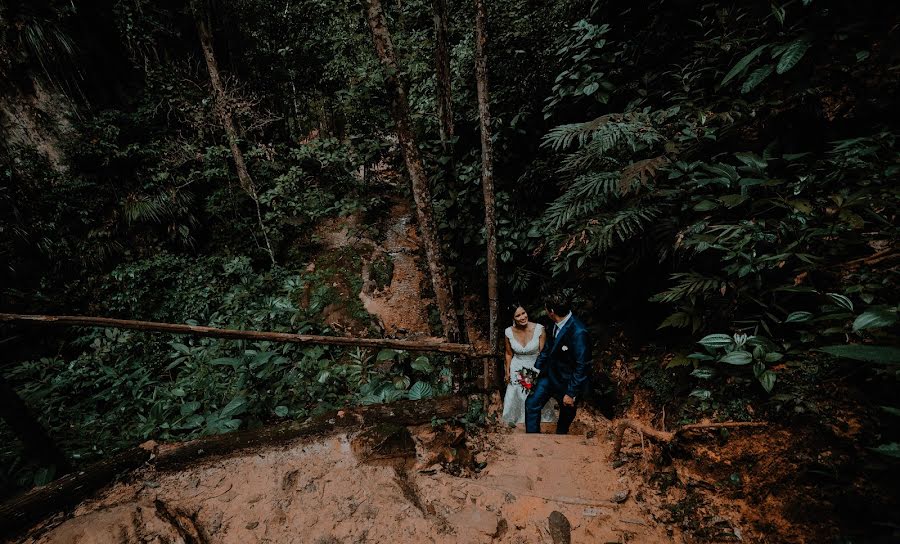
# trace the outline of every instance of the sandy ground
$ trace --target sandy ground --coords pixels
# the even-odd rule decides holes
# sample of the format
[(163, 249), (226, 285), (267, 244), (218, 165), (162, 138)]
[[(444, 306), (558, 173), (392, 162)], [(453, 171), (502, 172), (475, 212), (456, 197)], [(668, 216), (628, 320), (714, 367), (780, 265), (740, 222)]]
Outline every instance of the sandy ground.
[(624, 467), (616, 469), (606, 460), (611, 445), (603, 432), (589, 439), (586, 435), (527, 435), (520, 429), (497, 429), (481, 437), (487, 467), (472, 477), (456, 477), (434, 467), (420, 471), (413, 470), (415, 459), (371, 462), (358, 455), (354, 437), (344, 435), (208, 462), (173, 473), (139, 472), (127, 482), (115, 485), (96, 499), (79, 506), (72, 517), (52, 527), (44, 525), (23, 542), (47, 544), (166, 543), (371, 543), (557, 543), (551, 535), (550, 513), (562, 513), (571, 525), (571, 543), (637, 542), (657, 543), (682, 541), (655, 522), (653, 509), (640, 499), (639, 478), (633, 480)]

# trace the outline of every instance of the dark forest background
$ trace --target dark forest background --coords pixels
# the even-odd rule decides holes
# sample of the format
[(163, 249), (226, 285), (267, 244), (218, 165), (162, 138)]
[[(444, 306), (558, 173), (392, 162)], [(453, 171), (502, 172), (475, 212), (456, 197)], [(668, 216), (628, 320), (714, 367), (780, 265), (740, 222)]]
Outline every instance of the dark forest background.
[[(898, 477), (898, 221), (900, 32), (897, 7), (891, 2), (803, 0), (757, 2), (500, 0), (488, 4), (488, 46), (501, 288), (504, 302), (519, 301), (538, 316), (542, 290), (550, 284), (571, 288), (578, 313), (596, 332), (598, 375), (594, 405), (609, 414), (626, 410), (640, 390), (676, 424), (712, 417), (736, 420), (767, 419), (794, 429), (809, 450), (831, 448), (834, 456), (809, 461), (788, 485), (819, 490), (808, 507), (838, 511), (830, 535), (887, 535), (896, 530), (896, 494), (883, 483)], [(91, 2), (0, 0), (0, 308), (5, 312), (95, 315), (262, 330), (338, 334), (321, 311), (337, 303), (371, 335), (382, 334), (356, 297), (363, 256), (352, 248), (325, 252), (313, 233), (323, 221), (354, 216), (369, 239), (383, 236), (396, 201), (412, 201), (381, 69), (360, 5), (354, 2), (242, 0), (200, 2), (129, 0)], [(146, 439), (182, 439), (299, 417), (351, 402), (371, 403), (448, 393), (451, 363), (439, 357), (206, 339), (192, 340), (113, 330), (0, 328), (1, 371), (77, 465)], [(455, 135), (449, 147), (439, 138), (433, 2), (399, 0), (384, 3), (432, 191), (440, 241), (457, 296), (476, 308), (486, 305), (480, 131), (474, 72), (474, 5), (448, 0), (448, 36)], [(198, 13), (207, 18), (228, 101), (257, 197), (241, 189), (196, 30)], [(5, 495), (50, 480), (58, 471), (25, 452), (0, 423), (0, 488)], [(459, 315), (487, 328), (484, 311)]]

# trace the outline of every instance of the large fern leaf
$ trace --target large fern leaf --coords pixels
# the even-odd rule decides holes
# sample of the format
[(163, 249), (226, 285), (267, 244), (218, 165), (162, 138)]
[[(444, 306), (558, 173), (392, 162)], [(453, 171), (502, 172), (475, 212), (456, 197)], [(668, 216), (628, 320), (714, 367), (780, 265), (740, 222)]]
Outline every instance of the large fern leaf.
[(790, 43), (781, 55), (776, 70), (778, 74), (783, 74), (795, 66), (802, 58), (810, 46), (809, 40), (802, 38)]

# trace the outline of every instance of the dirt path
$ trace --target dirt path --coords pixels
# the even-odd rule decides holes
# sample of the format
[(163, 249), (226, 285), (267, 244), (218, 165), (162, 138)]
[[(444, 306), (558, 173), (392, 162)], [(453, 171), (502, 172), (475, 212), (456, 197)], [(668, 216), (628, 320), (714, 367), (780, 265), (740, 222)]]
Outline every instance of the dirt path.
[(362, 258), (361, 276), (363, 285), (358, 295), (365, 308), (377, 321), (386, 337), (409, 338), (427, 337), (431, 335), (427, 310), (431, 300), (423, 295), (428, 279), (422, 271), (419, 240), (413, 213), (408, 203), (398, 199), (387, 214), (387, 225), (383, 241), (373, 240), (363, 227), (359, 215), (328, 219), (321, 222), (314, 235), (321, 242), (325, 250), (337, 250), (349, 247), (354, 248)]
[[(398, 202), (390, 210), (391, 223), (387, 230), (384, 242), (376, 246), (363, 272), (364, 287), (359, 296), (368, 312), (378, 317), (387, 336), (426, 336), (430, 334), (427, 307), (431, 301), (423, 297), (424, 283), (427, 279), (419, 266), (420, 250), (417, 230), (409, 205), (404, 202)], [(374, 278), (371, 263), (388, 260), (392, 265), (390, 284), (379, 288)]]
[(201, 464), (173, 474), (139, 473), (129, 482), (114, 486), (99, 499), (79, 507), (72, 518), (23, 542), (56, 544), (143, 542), (300, 543), (322, 544), (378, 542), (405, 543), (552, 543), (550, 513), (561, 512), (571, 525), (571, 543), (635, 542), (648, 543), (679, 542), (653, 521), (647, 506), (639, 501), (638, 486), (623, 469), (614, 469), (605, 459), (609, 451), (608, 440), (582, 436), (526, 435), (518, 429), (497, 431), (486, 436), (488, 467), (474, 478), (456, 477), (443, 472), (418, 472), (392, 464), (372, 465), (360, 460), (355, 453), (353, 438), (343, 435)]

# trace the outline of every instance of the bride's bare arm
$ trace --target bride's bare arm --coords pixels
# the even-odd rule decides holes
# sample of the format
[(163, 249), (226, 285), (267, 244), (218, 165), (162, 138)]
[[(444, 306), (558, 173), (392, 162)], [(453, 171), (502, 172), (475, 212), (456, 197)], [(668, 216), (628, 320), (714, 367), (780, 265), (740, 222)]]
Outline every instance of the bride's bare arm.
[(545, 344), (546, 336), (546, 331), (542, 327), (541, 332), (539, 339), (539, 348), (538, 352), (540, 353), (543, 349)]

